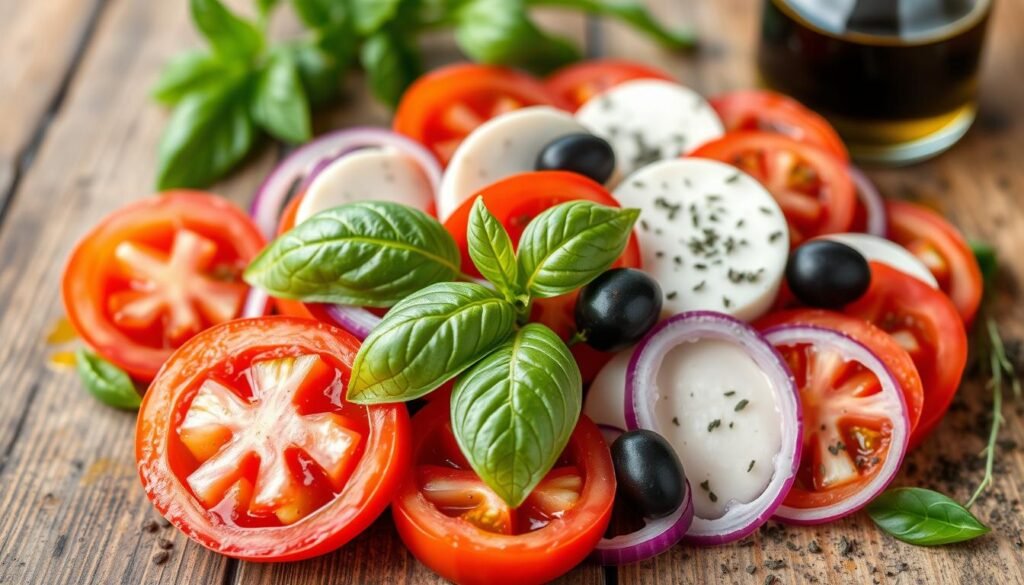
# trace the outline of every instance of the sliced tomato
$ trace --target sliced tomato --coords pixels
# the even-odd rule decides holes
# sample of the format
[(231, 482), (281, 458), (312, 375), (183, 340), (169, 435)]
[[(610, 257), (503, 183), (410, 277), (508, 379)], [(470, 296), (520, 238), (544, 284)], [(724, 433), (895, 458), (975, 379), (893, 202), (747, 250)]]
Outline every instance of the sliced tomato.
[(920, 376), (911, 357), (890, 335), (862, 319), (830, 311), (818, 309), (797, 309), (772, 313), (759, 319), (755, 325), (760, 329), (766, 329), (778, 325), (799, 324), (819, 326), (842, 332), (864, 345), (881, 360), (898, 381), (907, 409), (908, 420), (912, 432), (911, 440), (920, 420), (924, 403), (924, 391)]
[[(603, 186), (577, 173), (558, 171), (538, 171), (515, 175), (491, 184), (479, 193), (488, 209), (505, 228), (516, 245), (529, 222), (545, 210), (567, 201), (584, 200), (619, 208), (618, 203)], [(531, 319), (545, 324), (567, 341), (575, 332), (574, 311), (577, 292), (535, 301)], [(462, 270), (473, 276), (480, 276), (468, 254), (467, 229), (471, 209), (476, 195), (466, 200), (445, 222), (445, 227), (452, 234), (462, 253)], [(572, 348), (586, 382), (615, 354), (595, 351), (581, 344)], [(634, 234), (615, 267), (641, 268), (640, 248)]]
[(431, 150), (442, 164), (447, 164), (455, 150), (464, 138), (477, 127), (495, 116), (527, 106), (550, 105), (567, 109), (565, 103), (551, 94), (540, 81), (524, 73), (500, 67), (474, 64), (457, 64), (441, 68), (421, 77), (406, 90), (396, 110), (393, 126), (395, 131), (413, 138)]
[(131, 203), (103, 219), (81, 240), (71, 254), (63, 276), (62, 290), (66, 314), (80, 336), (98, 353), (142, 381), (150, 381), (173, 350), (200, 331), (239, 316), (249, 287), (240, 279), (244, 269), (264, 246), (264, 239), (246, 214), (225, 199), (201, 192), (173, 191)]
[(849, 231), (854, 222), (857, 202), (855, 187), (845, 163), (827, 151), (782, 135), (753, 131), (729, 132), (717, 140), (705, 144), (696, 149), (690, 156), (714, 159), (733, 165), (756, 178), (768, 189), (779, 204), (790, 226), (790, 243), (794, 247), (814, 236)]
[(911, 448), (919, 444), (937, 425), (947, 410), (959, 386), (967, 358), (967, 337), (963, 323), (955, 307), (946, 295), (915, 278), (879, 262), (871, 262), (871, 285), (863, 297), (843, 310), (845, 314), (867, 320), (888, 333), (903, 347), (914, 361), (924, 389), (924, 403), (918, 428), (911, 439)]
[(596, 425), (582, 416), (561, 458), (520, 507), (512, 510), (469, 469), (452, 435), (447, 402), (431, 402), (414, 417), (414, 466), (392, 503), (392, 515), (402, 541), (419, 560), (445, 578), (461, 584), (527, 584), (547, 582), (570, 570), (590, 554), (604, 533), (611, 516), (615, 490), (615, 479), (609, 451)]
[(781, 134), (801, 142), (811, 144), (830, 152), (844, 162), (849, 162), (849, 155), (842, 139), (827, 120), (791, 97), (767, 90), (754, 89), (734, 91), (715, 96), (709, 100), (721, 119), (727, 131), (760, 131)]
[(980, 268), (970, 247), (957, 229), (938, 213), (920, 205), (901, 201), (886, 201), (889, 237), (909, 250), (925, 264), (936, 278), (942, 291), (948, 294), (968, 327), (972, 323), (983, 296), (983, 282)]
[(550, 92), (571, 106), (573, 112), (591, 98), (605, 90), (627, 81), (639, 79), (660, 79), (670, 81), (676, 81), (673, 77), (661, 70), (640, 63), (616, 59), (594, 59), (571, 64), (556, 71), (546, 78), (545, 84)]
[(405, 405), (361, 406), (348, 403), (343, 396), (359, 341), (343, 331), (310, 320), (282, 317), (235, 320), (209, 329), (184, 344), (172, 355), (145, 395), (139, 415), (136, 437), (136, 457), (143, 486), (159, 512), (197, 543), (217, 552), (238, 558), (265, 561), (297, 560), (329, 552), (354, 538), (385, 509), (408, 465), (410, 432)]

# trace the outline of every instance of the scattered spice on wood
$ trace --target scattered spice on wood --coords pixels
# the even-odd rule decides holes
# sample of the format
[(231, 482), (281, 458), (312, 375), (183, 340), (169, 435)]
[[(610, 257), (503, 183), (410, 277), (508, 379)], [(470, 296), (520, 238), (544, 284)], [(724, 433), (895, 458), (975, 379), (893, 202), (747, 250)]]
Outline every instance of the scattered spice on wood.
[(158, 547), (164, 550), (169, 550), (173, 548), (174, 544), (172, 541), (165, 538), (160, 538), (157, 542)]
[(822, 549), (816, 540), (812, 540), (808, 545), (808, 551), (815, 554), (819, 554), (823, 552)]
[(751, 575), (755, 574), (757, 570), (756, 566), (752, 564), (748, 564), (745, 569), (747, 573)]
[(840, 554), (847, 557), (852, 555), (856, 548), (856, 541), (848, 539), (845, 535), (840, 540), (837, 547)]
[(154, 520), (150, 519), (143, 523), (142, 528), (145, 532), (150, 533), (154, 533), (158, 531), (160, 527), (158, 523)]
[(770, 570), (777, 570), (782, 569), (787, 567), (786, 562), (782, 559), (769, 559), (764, 562), (764, 566)]
[(163, 551), (159, 551), (152, 556), (151, 560), (154, 565), (161, 565), (165, 563), (169, 560), (170, 554), (165, 550), (161, 550)]

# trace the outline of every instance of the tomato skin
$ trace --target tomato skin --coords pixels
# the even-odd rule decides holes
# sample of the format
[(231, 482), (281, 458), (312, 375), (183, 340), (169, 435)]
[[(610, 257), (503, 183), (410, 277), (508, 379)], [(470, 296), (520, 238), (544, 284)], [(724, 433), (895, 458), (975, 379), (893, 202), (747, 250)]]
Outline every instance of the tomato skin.
[[(286, 299), (273, 297), (272, 300), (277, 312), (282, 315), (304, 318), (316, 318), (303, 302), (291, 299)], [(276, 235), (280, 236), (294, 227), (299, 206), (301, 202), (303, 193), (295, 195), (287, 204), (282, 212), (280, 221)]]
[(942, 216), (936, 212), (921, 205), (903, 201), (887, 201), (886, 206), (889, 222), (889, 237), (915, 254), (933, 273), (940, 285), (941, 290), (949, 295), (968, 328), (972, 324), (983, 296), (983, 279), (975, 256), (960, 232)]
[(205, 192), (178, 190), (166, 192), (130, 203), (104, 218), (80, 240), (70, 255), (63, 275), (62, 292), (65, 310), (69, 320), (83, 340), (99, 354), (128, 372), (136, 380), (149, 382), (174, 350), (154, 342), (146, 343), (130, 335), (115, 323), (107, 307), (111, 281), (117, 273), (115, 251), (119, 244), (136, 238), (145, 241), (186, 227), (220, 246), (218, 254), (226, 254), (243, 268), (264, 248), (265, 242), (259, 230), (245, 213), (227, 200)]
[(749, 130), (764, 131), (782, 134), (799, 141), (814, 145), (830, 152), (843, 162), (849, 162), (849, 155), (844, 143), (832, 126), (821, 116), (791, 97), (767, 90), (754, 89), (729, 92), (712, 97), (709, 101), (722, 120), (727, 132)]
[[(597, 426), (582, 415), (565, 451), (582, 468), (585, 482), (578, 504), (540, 530), (518, 535), (504, 535), (487, 532), (463, 520), (444, 515), (424, 497), (411, 469), (392, 503), (392, 515), (399, 534), (408, 549), (422, 562), (441, 576), (462, 585), (524, 585), (547, 582), (569, 571), (589, 555), (603, 535), (610, 520), (614, 499), (615, 477), (609, 452)], [(447, 402), (428, 403), (414, 418), (414, 461), (418, 461), (430, 442), (449, 419)]]
[(938, 425), (949, 406), (959, 386), (966, 363), (968, 343), (965, 328), (958, 312), (948, 297), (919, 280), (900, 271), (878, 262), (870, 262), (873, 277), (868, 292), (858, 301), (844, 308), (843, 313), (866, 320), (900, 339), (912, 334), (917, 348), (907, 349), (916, 366), (924, 388), (924, 404), (919, 424), (910, 440), (910, 448), (914, 448)]
[(342, 330), (309, 320), (286, 317), (264, 317), (236, 320), (208, 329), (187, 342), (171, 356), (145, 395), (140, 409), (136, 432), (136, 459), (143, 486), (157, 510), (183, 532), (204, 547), (235, 558), (257, 561), (295, 561), (327, 553), (343, 545), (371, 524), (386, 507), (409, 465), (411, 428), (406, 408), (401, 404), (365, 407), (370, 431), (364, 452), (340, 494), (315, 512), (293, 524), (268, 528), (239, 528), (220, 521), (193, 496), (174, 469), (181, 464), (182, 450), (171, 448), (169, 441), (176, 433), (181, 405), (196, 388), (204, 374), (225, 361), (246, 352), (261, 351), (283, 357), (311, 353), (327, 355), (347, 370), (354, 360), (360, 342)]
[(657, 79), (669, 81), (676, 81), (668, 73), (641, 63), (618, 59), (593, 59), (568, 65), (550, 74), (544, 82), (550, 92), (570, 105), (572, 111), (576, 110), (592, 97), (604, 91), (627, 81), (642, 79)]

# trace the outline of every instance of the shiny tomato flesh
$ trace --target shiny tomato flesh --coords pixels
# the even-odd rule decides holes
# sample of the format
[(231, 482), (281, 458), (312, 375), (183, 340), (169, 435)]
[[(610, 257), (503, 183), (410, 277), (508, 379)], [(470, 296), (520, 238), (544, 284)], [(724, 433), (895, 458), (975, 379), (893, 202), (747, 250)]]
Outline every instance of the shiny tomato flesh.
[(760, 181), (780, 205), (790, 227), (790, 240), (793, 247), (815, 236), (849, 231), (855, 218), (857, 200), (855, 188), (845, 163), (827, 151), (782, 135), (752, 131), (729, 132), (721, 138), (698, 147), (690, 156), (712, 159), (734, 165)]
[(640, 79), (659, 79), (674, 82), (674, 78), (665, 72), (644, 64), (618, 59), (595, 59), (575, 63), (562, 68), (549, 75), (544, 82), (550, 92), (570, 105), (573, 112), (594, 96), (623, 82)]
[(546, 105), (564, 108), (565, 104), (549, 92), (540, 81), (524, 73), (500, 67), (474, 64), (458, 64), (441, 68), (421, 77), (406, 90), (396, 110), (393, 125), (394, 130), (419, 142), (432, 151), (443, 165), (447, 163), (462, 140), (477, 127), (495, 116), (527, 106)]
[(441, 576), (461, 584), (526, 584), (547, 582), (565, 573), (589, 555), (606, 530), (614, 502), (615, 480), (609, 451), (596, 425), (582, 416), (561, 458), (520, 507), (512, 510), (485, 485), (468, 466), (451, 432), (448, 402), (433, 402), (424, 407), (414, 418), (414, 466), (392, 504), (392, 514), (400, 536), (412, 554)]
[(100, 354), (141, 381), (150, 381), (174, 349), (207, 327), (233, 319), (240, 313), (249, 287), (240, 279), (244, 269), (265, 245), (259, 230), (243, 212), (224, 199), (201, 192), (173, 191), (132, 203), (105, 218), (85, 236), (72, 253), (64, 273), (63, 296), (68, 318), (82, 338)]
[(285, 317), (234, 320), (202, 332), (174, 353), (143, 399), (137, 428), (136, 453), (142, 483), (157, 509), (182, 531), (207, 548), (233, 557), (256, 560), (298, 560), (333, 550), (361, 532), (384, 510), (408, 464), (409, 421), (404, 405), (358, 406), (344, 400), (344, 393), (359, 341), (342, 331), (310, 320)]

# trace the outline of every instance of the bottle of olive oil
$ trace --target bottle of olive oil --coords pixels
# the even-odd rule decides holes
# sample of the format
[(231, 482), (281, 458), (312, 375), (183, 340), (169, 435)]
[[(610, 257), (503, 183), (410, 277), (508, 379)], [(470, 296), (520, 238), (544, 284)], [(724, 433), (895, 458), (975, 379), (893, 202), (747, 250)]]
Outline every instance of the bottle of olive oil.
[(765, 0), (758, 65), (765, 85), (792, 96), (829, 118), (847, 142), (853, 157), (863, 161), (901, 165), (933, 156), (955, 143), (967, 130), (975, 117), (979, 62), (987, 23), (994, 0)]

